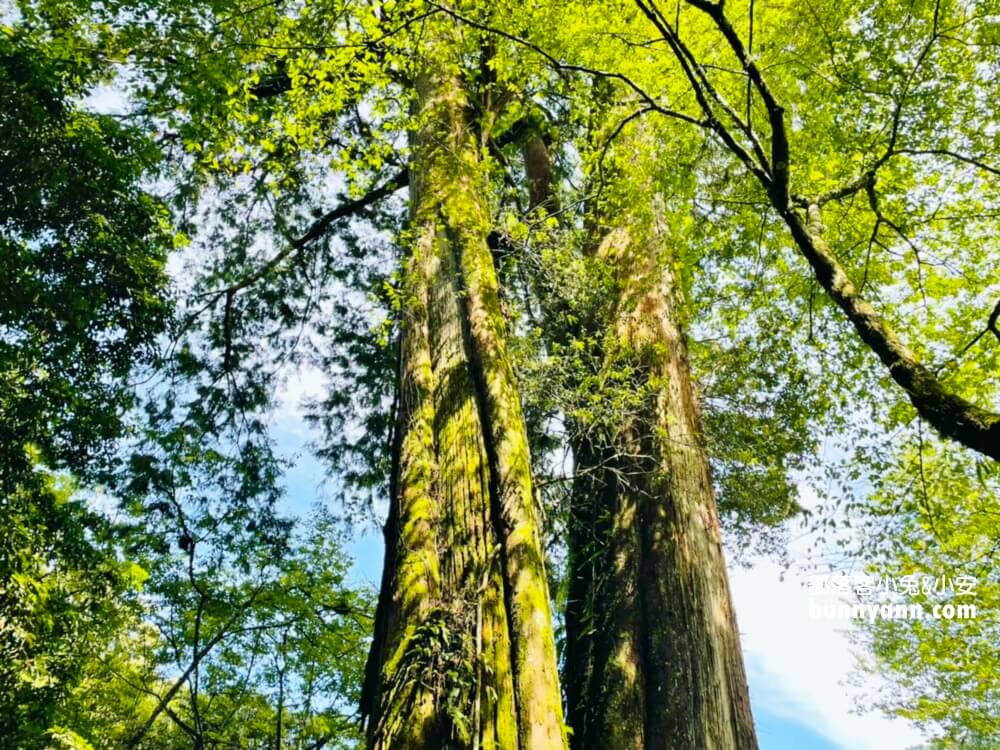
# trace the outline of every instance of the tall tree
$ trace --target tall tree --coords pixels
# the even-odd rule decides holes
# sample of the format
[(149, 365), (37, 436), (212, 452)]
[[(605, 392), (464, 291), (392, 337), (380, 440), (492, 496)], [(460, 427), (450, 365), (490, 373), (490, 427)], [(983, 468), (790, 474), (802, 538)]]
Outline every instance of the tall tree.
[(88, 23), (49, 26), (30, 12), (16, 24), (0, 26), (0, 278), (0, 524), (4, 531), (0, 554), (0, 733), (13, 748), (43, 747), (72, 732), (60, 726), (73, 695), (104, 646), (134, 614), (135, 594), (144, 572), (120, 556), (115, 523), (91, 508), (67, 469), (86, 480), (107, 472), (115, 441), (124, 431), (123, 414), (135, 398), (128, 375), (155, 359), (155, 342), (170, 314), (164, 265), (173, 238), (165, 207), (141, 185), (156, 159), (156, 150), (142, 133), (83, 107), (78, 100), (106, 74), (107, 37)]
[(401, 310), (400, 378), (383, 585), (366, 691), (372, 748), (444, 747), (555, 748), (565, 745), (552, 625), (540, 533), (535, 516), (527, 439), (514, 377), (506, 348), (507, 324), (501, 312), (496, 273), (487, 240), (491, 224), (485, 200), (485, 176), (476, 132), (489, 139), (489, 122), (470, 120), (470, 104), (460, 65), (464, 42), (457, 21), (444, 17), (427, 22), (415, 79), (415, 125), (411, 139), (410, 180), (412, 248), (404, 271)]
[(567, 614), (567, 673), (576, 747), (679, 748), (683, 747), (756, 748), (756, 743), (737, 627), (728, 585), (718, 513), (679, 311), (683, 299), (664, 219), (662, 197), (644, 208), (616, 207), (611, 216), (599, 211), (593, 247), (601, 261), (610, 265), (615, 293), (602, 332), (602, 372), (622, 371), (637, 395), (637, 402), (615, 426), (582, 426), (573, 456), (578, 477), (571, 502), (570, 587)]
[[(364, 701), (372, 747), (441, 746), (557, 748), (565, 745), (554, 636), (539, 527), (535, 516), (526, 433), (506, 344), (508, 333), (489, 245), (491, 178), (483, 151), (504, 113), (504, 96), (490, 100), (488, 50), (458, 22), (415, 3), (382, 8), (377, 13), (338, 2), (300, 8), (294, 3), (218, 8), (207, 21), (183, 3), (163, 3), (163, 22), (151, 29), (128, 10), (118, 18), (148, 76), (141, 89), (148, 117), (186, 151), (181, 158), (191, 185), (234, 212), (245, 210), (252, 220), (221, 226), (217, 255), (208, 259), (191, 318), (216, 313), (200, 333), (217, 354), (206, 369), (217, 378), (198, 384), (207, 405), (241, 397), (252, 404), (269, 387), (263, 374), (274, 370), (257, 341), (264, 337), (277, 358), (334, 298), (338, 245), (328, 242), (331, 233), (406, 182), (410, 189), (410, 214), (397, 290), (400, 323), (398, 404), (394, 432), (384, 577)], [(296, 229), (330, 178), (330, 163), (344, 166), (350, 192), (339, 209), (320, 215), (301, 232)], [(225, 390), (227, 383), (259, 382), (262, 389)], [(318, 280), (306, 269), (319, 258)], [(188, 423), (175, 438), (185, 441)]]
[[(719, 520), (697, 397), (690, 370), (682, 325), (683, 289), (679, 274), (683, 255), (674, 253), (668, 213), (683, 205), (666, 207), (655, 164), (656, 137), (620, 125), (610, 101), (621, 91), (599, 79), (595, 83), (583, 146), (588, 180), (581, 215), (583, 230), (569, 233), (578, 255), (572, 271), (598, 290), (579, 304), (556, 283), (536, 283), (552, 349), (575, 348), (591, 367), (571, 368), (566, 376), (568, 392), (586, 391), (595, 407), (573, 409), (574, 398), (562, 404), (569, 427), (574, 477), (569, 497), (565, 680), (572, 747), (656, 748), (665, 747), (751, 748), (756, 744), (737, 628), (728, 586)], [(552, 218), (563, 214), (548, 141), (537, 129), (526, 129), (521, 141), (531, 207)]]

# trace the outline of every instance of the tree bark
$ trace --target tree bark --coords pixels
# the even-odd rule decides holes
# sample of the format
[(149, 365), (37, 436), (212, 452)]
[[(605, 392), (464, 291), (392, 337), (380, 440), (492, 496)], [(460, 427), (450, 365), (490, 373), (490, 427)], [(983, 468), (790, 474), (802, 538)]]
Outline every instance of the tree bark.
[(496, 275), (487, 242), (490, 225), (485, 199), (485, 180), (467, 98), (457, 66), (457, 36), (451, 20), (433, 19), (426, 24), (415, 90), (415, 127), (411, 137), (410, 187), (412, 251), (404, 266), (399, 388), (390, 512), (386, 527), (386, 561), (363, 699), (370, 749), (465, 748), (508, 750), (558, 750), (566, 747), (553, 632), (540, 535), (534, 511), (526, 433), (506, 346), (506, 323), (500, 309)]
[(701, 432), (698, 406), (676, 310), (678, 290), (669, 264), (655, 262), (663, 238), (637, 218), (607, 233), (596, 252), (614, 266), (620, 296), (607, 324), (604, 367), (628, 367), (635, 375), (634, 387), (646, 395), (643, 407), (624, 417), (611, 434), (591, 429), (573, 448), (578, 477), (573, 489), (573, 531), (570, 550), (572, 610), (567, 613), (567, 689), (573, 748), (626, 748), (638, 750), (754, 750), (757, 746), (736, 622), (729, 590), (717, 509)]
[[(589, 424), (579, 417), (571, 425), (575, 477), (570, 499), (569, 570), (564, 681), (572, 750), (756, 750), (757, 746), (738, 631), (729, 590), (717, 508), (700, 423), (699, 409), (678, 314), (681, 292), (674, 275), (673, 256), (662, 252), (667, 239), (659, 229), (660, 207), (610, 211), (606, 206), (620, 204), (613, 196), (603, 207), (593, 206), (584, 221), (591, 239), (584, 250), (611, 266), (614, 278), (614, 304), (588, 325), (587, 338), (599, 342), (595, 356), (606, 374), (619, 369), (633, 373), (631, 389), (644, 395), (641, 405), (608, 424)], [(529, 131), (521, 142), (532, 207), (550, 211), (557, 203), (548, 148), (536, 131)], [(603, 188), (627, 196), (643, 190), (632, 175), (603, 173)], [(595, 92), (596, 129), (600, 130), (607, 90)], [(564, 313), (551, 307), (554, 296), (537, 289), (551, 320)]]

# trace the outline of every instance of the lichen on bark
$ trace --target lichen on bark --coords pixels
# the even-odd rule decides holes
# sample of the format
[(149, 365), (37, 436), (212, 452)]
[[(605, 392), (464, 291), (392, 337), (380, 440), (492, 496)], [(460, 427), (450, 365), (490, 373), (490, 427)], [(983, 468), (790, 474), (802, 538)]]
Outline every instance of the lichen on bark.
[(507, 330), (500, 306), (496, 273), (487, 243), (490, 224), (485, 199), (485, 176), (464, 87), (456, 66), (461, 37), (453, 22), (437, 17), (426, 22), (416, 80), (410, 167), (411, 250), (403, 271), (401, 355), (391, 506), (386, 528), (386, 564), (364, 694), (370, 748), (465, 748), (507, 750), (558, 750), (566, 747), (552, 623), (540, 535), (533, 508), (527, 436), (506, 345)]

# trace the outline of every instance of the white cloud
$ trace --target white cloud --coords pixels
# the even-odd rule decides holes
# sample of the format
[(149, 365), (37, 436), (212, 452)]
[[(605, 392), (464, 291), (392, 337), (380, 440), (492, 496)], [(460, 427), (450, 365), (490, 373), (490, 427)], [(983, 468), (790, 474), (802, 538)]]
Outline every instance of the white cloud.
[(314, 433), (304, 419), (304, 401), (319, 398), (326, 394), (326, 377), (319, 368), (311, 365), (301, 365), (288, 373), (276, 394), (274, 416), (280, 429), (305, 437), (314, 437)]
[(730, 579), (754, 703), (774, 714), (803, 724), (847, 750), (904, 750), (920, 743), (921, 735), (910, 722), (886, 717), (876, 711), (856, 714), (859, 694), (877, 692), (881, 682), (875, 677), (866, 677), (862, 686), (849, 685), (847, 680), (856, 665), (847, 633), (852, 626), (850, 621), (811, 619), (809, 608), (811, 593), (806, 587), (807, 576), (803, 570), (809, 561), (804, 549), (807, 543), (803, 540), (792, 546), (793, 568), (786, 571), (771, 561), (759, 561), (752, 570), (736, 569), (730, 570)]

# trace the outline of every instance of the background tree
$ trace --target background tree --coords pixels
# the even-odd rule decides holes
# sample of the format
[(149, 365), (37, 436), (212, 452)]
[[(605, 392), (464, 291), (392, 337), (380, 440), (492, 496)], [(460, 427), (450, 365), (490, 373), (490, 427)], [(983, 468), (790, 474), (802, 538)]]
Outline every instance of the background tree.
[[(3, 451), (0, 463), (4, 536), (0, 561), (1, 732), (11, 747), (219, 747), (241, 737), (270, 747), (351, 746), (358, 733), (346, 706), (357, 700), (368, 605), (365, 595), (345, 585), (346, 566), (328, 521), (319, 520), (309, 536), (295, 531), (277, 512), (279, 471), (260, 414), (268, 405), (270, 378), (229, 378), (204, 345), (214, 331), (173, 315), (165, 267), (168, 251), (185, 244), (171, 229), (166, 205), (150, 192), (160, 150), (125, 118), (95, 113), (83, 102), (97, 84), (108, 80), (121, 50), (109, 26), (77, 22), (71, 4), (25, 5), (0, 34), (3, 153), (3, 227), (2, 380)], [(76, 482), (54, 469), (73, 469)]]
[[(645, 139), (604, 102), (623, 92), (597, 81), (581, 138), (568, 148), (531, 130), (522, 138), (522, 152), (531, 205), (538, 210), (510, 229), (512, 274), (528, 266), (536, 275), (529, 289), (542, 318), (545, 364), (532, 364), (542, 355), (531, 353), (523, 376), (529, 393), (544, 393), (542, 402), (529, 397), (529, 409), (551, 409), (547, 419), (565, 425), (565, 440), (572, 448), (571, 486), (564, 529), (567, 535), (565, 683), (574, 746), (630, 747), (688, 745), (751, 746), (754, 735), (735, 622), (722, 623), (706, 612), (731, 611), (716, 510), (680, 316), (684, 303), (679, 271), (688, 254), (672, 250), (682, 239), (670, 231), (684, 203), (675, 184), (647, 156), (659, 133)], [(585, 182), (578, 197), (554, 177), (557, 148), (584, 155)], [(570, 141), (572, 129), (552, 125), (550, 132)]]
[(890, 469), (871, 478), (874, 493), (862, 512), (863, 538), (854, 555), (864, 561), (873, 580), (883, 576), (900, 583), (879, 588), (873, 603), (918, 603), (932, 616), (935, 606), (955, 608), (941, 615), (914, 619), (880, 619), (863, 624), (858, 639), (864, 650), (863, 669), (888, 676), (895, 688), (890, 694), (872, 699), (882, 710), (913, 720), (932, 738), (929, 747), (988, 747), (1000, 738), (995, 708), (1000, 700), (1000, 682), (997, 677), (997, 621), (993, 614), (998, 604), (996, 499), (998, 495), (997, 472), (989, 459), (975, 459), (955, 446), (919, 434), (903, 448)]
[(140, 187), (157, 154), (141, 133), (78, 106), (77, 99), (105, 75), (106, 36), (84, 24), (53, 29), (35, 23), (29, 14), (20, 25), (0, 29), (0, 135), (3, 141), (0, 174), (0, 450), (0, 504), (4, 533), (0, 548), (0, 641), (4, 654), (0, 671), (0, 732), (14, 747), (40, 747), (49, 741), (96, 652), (133, 616), (136, 588), (146, 574), (118, 556), (113, 523), (91, 510), (64, 469), (83, 477), (97, 477), (108, 466), (113, 440), (123, 432), (122, 414), (133, 398), (126, 376), (155, 357), (154, 343), (170, 311), (163, 263), (173, 238), (164, 206)]

